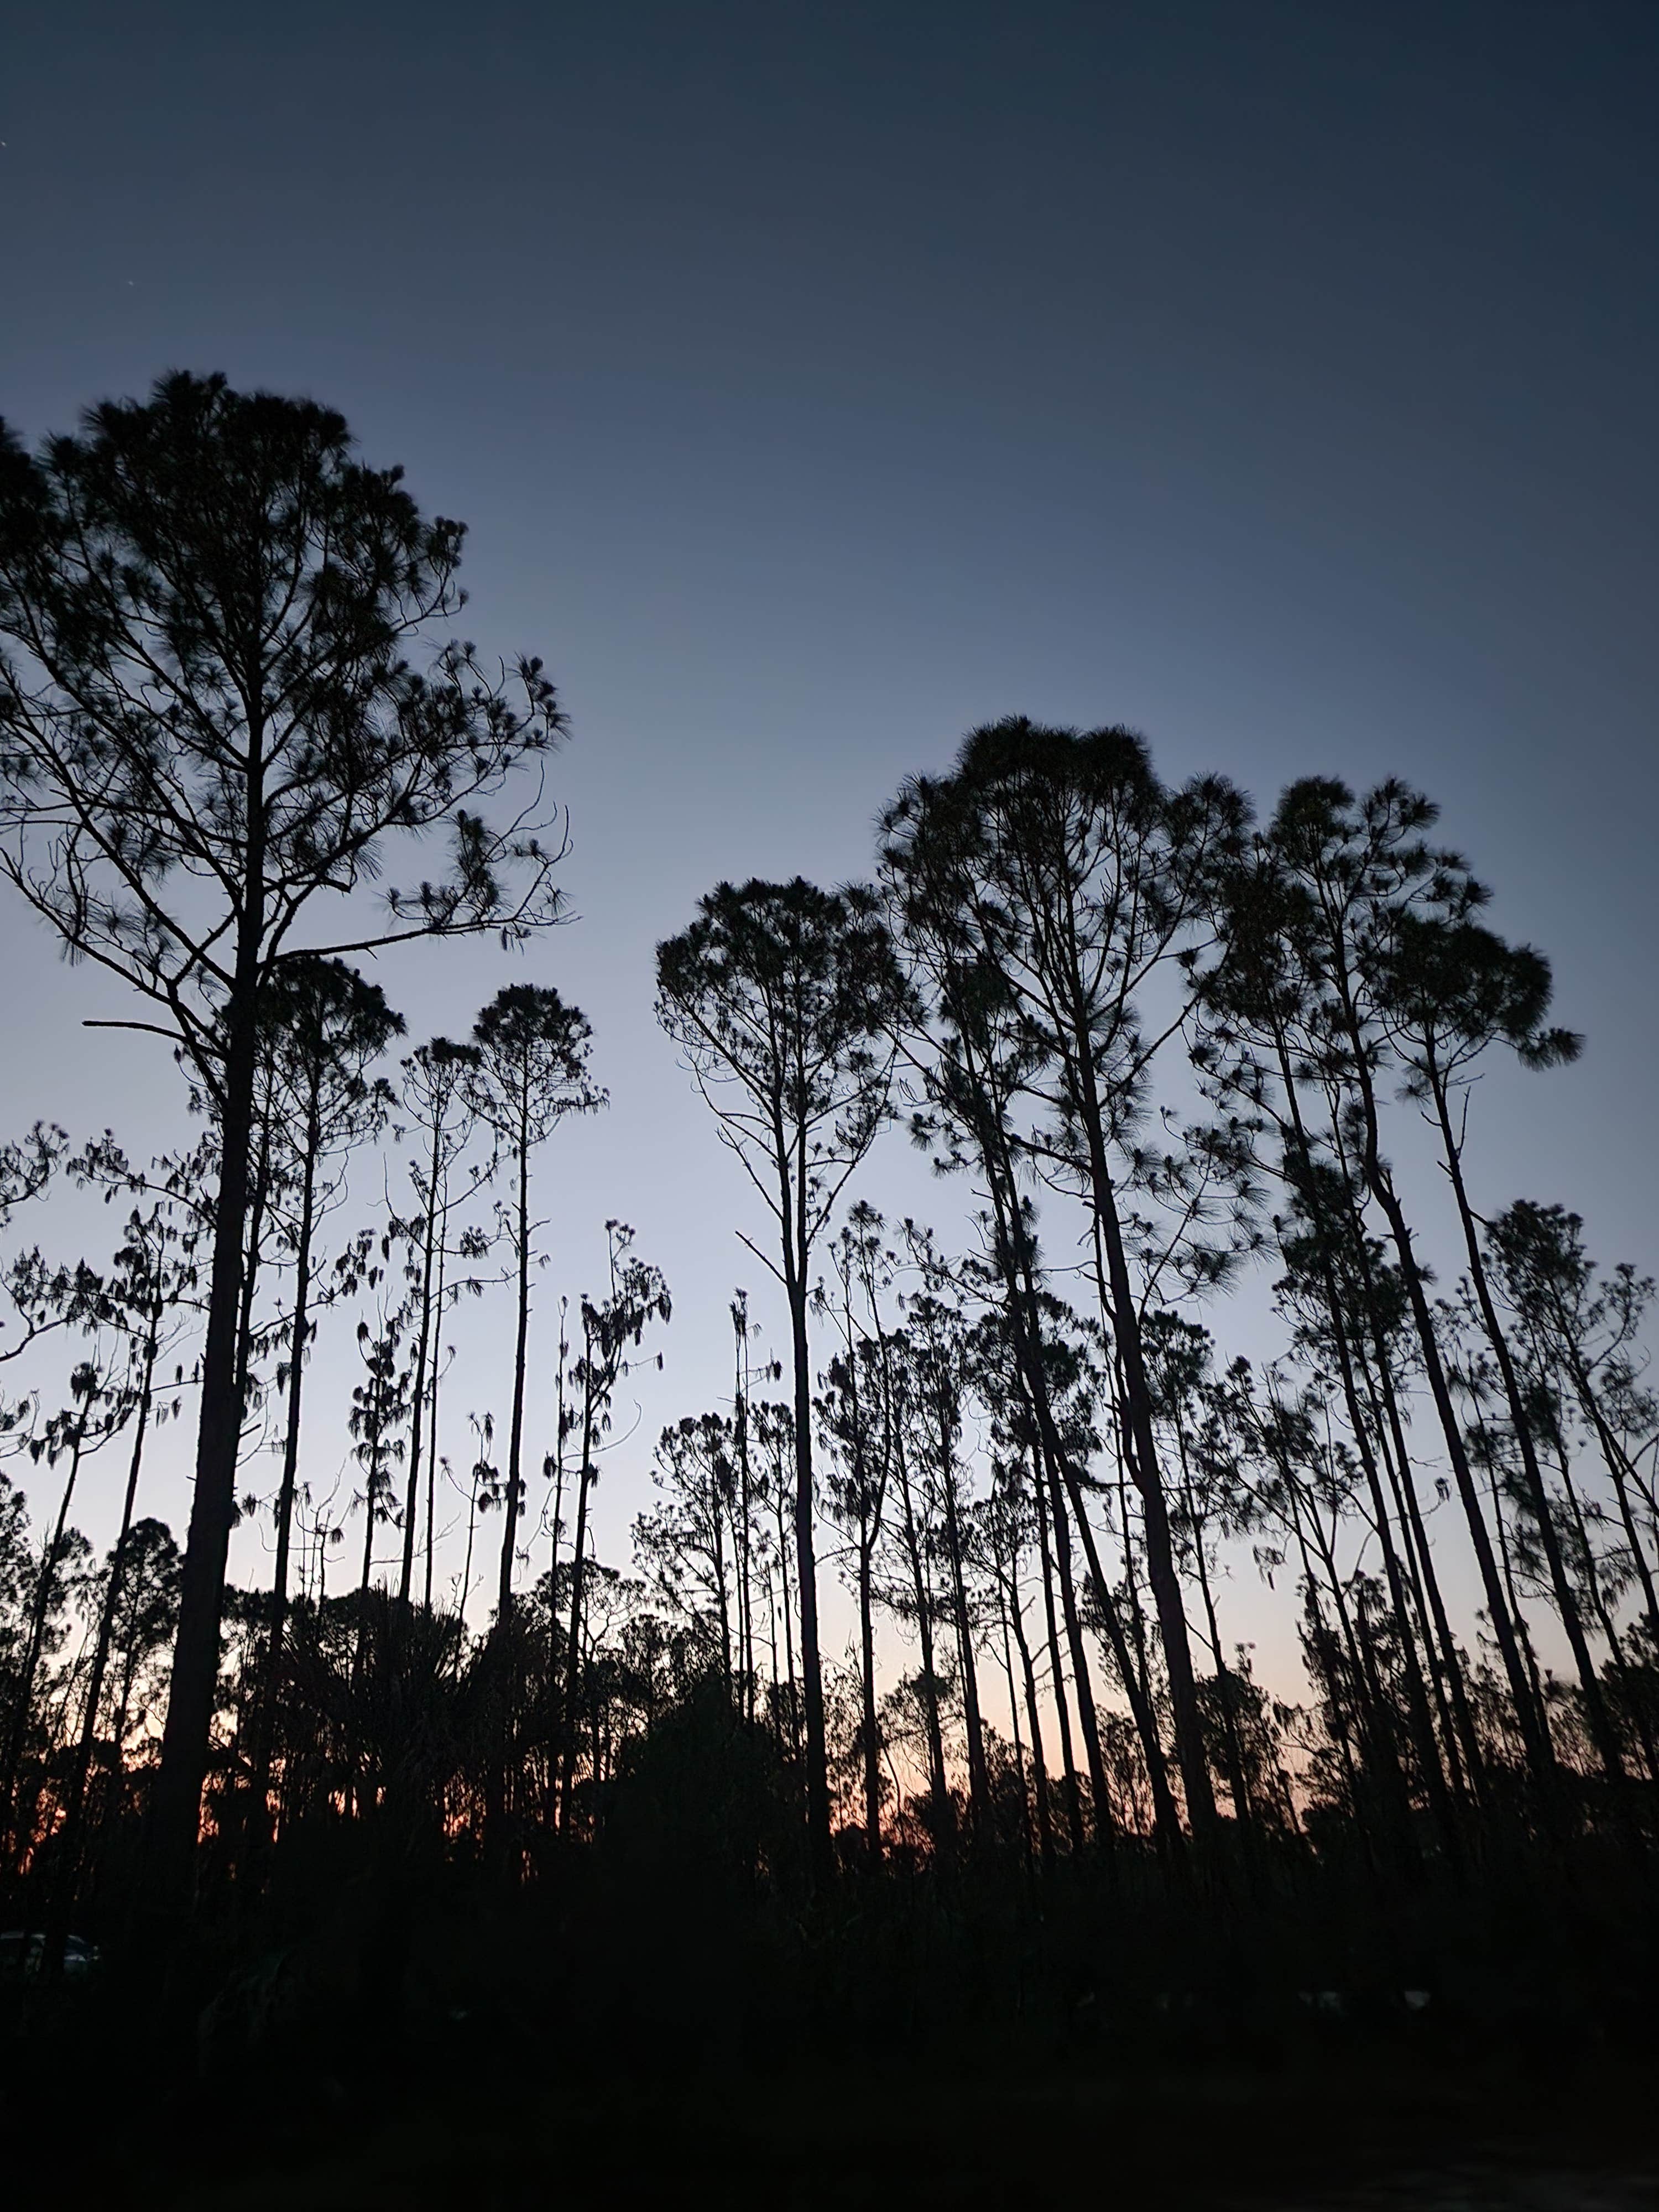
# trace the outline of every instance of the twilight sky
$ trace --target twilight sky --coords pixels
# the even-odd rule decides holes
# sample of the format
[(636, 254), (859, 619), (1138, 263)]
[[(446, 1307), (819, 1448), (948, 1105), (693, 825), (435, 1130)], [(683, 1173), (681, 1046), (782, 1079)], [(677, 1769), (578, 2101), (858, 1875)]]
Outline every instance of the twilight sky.
[[(549, 1291), (596, 1285), (605, 1217), (627, 1217), (678, 1302), (635, 1445), (617, 1453), (600, 1540), (619, 1558), (657, 1425), (725, 1387), (730, 1286), (763, 1287), (732, 1231), (746, 1203), (651, 1015), (651, 949), (720, 875), (861, 872), (874, 813), (906, 771), (942, 765), (967, 726), (1005, 712), (1141, 726), (1167, 775), (1223, 768), (1267, 804), (1292, 774), (1405, 775), (1443, 800), (1444, 830), (1498, 887), (1498, 923), (1556, 958), (1559, 1015), (1589, 1036), (1579, 1068), (1486, 1084), (1472, 1167), (1480, 1203), (1559, 1197), (1583, 1211), (1603, 1256), (1659, 1260), (1659, 1197), (1647, 1154), (1654, 1080), (1656, 577), (1659, 14), (1651, 5), (1149, 0), (1140, 4), (712, 4), (118, 6), (59, 0), (10, 12), (0, 105), (8, 311), (0, 323), (0, 410), (31, 437), (175, 364), (319, 397), (344, 411), (373, 461), (402, 460), (421, 501), (471, 523), (469, 631), (488, 649), (544, 652), (575, 725), (558, 777), (577, 842), (565, 878), (581, 921), (520, 963), (474, 946), (386, 968), (414, 1037), (459, 1028), (504, 980), (551, 979), (591, 1013), (612, 1110), (549, 1152), (544, 1190), (560, 1227)], [(5, 915), (4, 1126), (52, 1114), (78, 1133), (109, 1121), (138, 1152), (177, 1133), (178, 1080), (159, 1046), (85, 1036), (81, 1017), (115, 1008), (14, 908)], [(505, 1404), (501, 1315), (469, 1325), (450, 1405)], [(925, 1184), (896, 1145), (867, 1188), (954, 1231), (959, 1196)], [(151, 1503), (183, 1524), (176, 1469)], [(28, 1226), (49, 1243), (72, 1233), (63, 1209)], [(1255, 1341), (1245, 1310), (1217, 1328)]]

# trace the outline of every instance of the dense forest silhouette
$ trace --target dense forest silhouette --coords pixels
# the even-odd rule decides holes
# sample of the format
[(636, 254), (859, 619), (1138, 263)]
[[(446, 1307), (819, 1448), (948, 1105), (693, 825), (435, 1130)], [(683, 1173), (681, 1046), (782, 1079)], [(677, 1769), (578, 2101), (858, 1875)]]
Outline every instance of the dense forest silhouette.
[[(462, 526), (426, 516), (325, 408), (179, 373), (38, 448), (0, 447), (0, 842), (13, 918), (127, 987), (126, 1028), (165, 1038), (180, 1068), (176, 1149), (140, 1158), (111, 1130), (33, 1127), (0, 1152), (7, 1308), (0, 1363), (0, 1889), (15, 2081), (68, 2098), (40, 2051), (119, 2049), (256, 2132), (249, 2098), (335, 2099), (346, 2119), (431, 2094), (431, 2059), (504, 2100), (527, 2051), (613, 2094), (618, 2048), (741, 2061), (952, 2051), (1000, 2035), (1035, 2069), (1364, 2047), (1443, 2058), (1643, 2048), (1659, 1813), (1659, 1407), (1646, 1379), (1651, 1279), (1588, 1245), (1568, 1188), (1522, 1197), (1493, 1188), (1481, 1157), (1480, 1076), (1572, 1060), (1545, 955), (1490, 927), (1487, 893), (1414, 789), (1302, 777), (1265, 814), (1219, 773), (1170, 786), (1137, 733), (995, 720), (885, 805), (866, 883), (720, 882), (657, 952), (657, 1013), (686, 1071), (688, 1174), (725, 1172), (746, 1282), (669, 1283), (621, 1218), (602, 1279), (560, 1297), (542, 1264), (575, 1198), (557, 1172), (562, 1123), (605, 1108), (589, 1059), (606, 1017), (554, 988), (565, 832), (550, 775), (566, 720), (540, 660), (494, 667), (457, 636)], [(691, 1298), (730, 1307), (730, 1387), (662, 1431), (627, 1558), (599, 1556), (592, 1508), (624, 1383)], [(477, 938), (477, 1017), (465, 1036), (427, 1037), (362, 970), (381, 947)], [(937, 1219), (885, 1218), (860, 1187), (876, 1145), (915, 1145), (936, 1170)], [(512, 1348), (510, 1394), (484, 1410), (446, 1330), (477, 1299)], [(1294, 1632), (1301, 1679), (1264, 1680), (1234, 1619), (1247, 1577)], [(147, 1467), (164, 1427), (195, 1439), (189, 1525), (149, 1510)], [(103, 1196), (113, 1251), (56, 1252), (50, 1200), (65, 1188)], [(307, 1404), (308, 1358), (325, 1338), (357, 1361), (346, 1437)], [(1249, 1285), (1276, 1318), (1271, 1355), (1229, 1351), (1229, 1298)], [(231, 1529), (259, 1522), (264, 1577), (228, 1579)], [(92, 1499), (117, 1534), (100, 1553), (78, 1530)], [(349, 1497), (315, 1479), (349, 1454)]]

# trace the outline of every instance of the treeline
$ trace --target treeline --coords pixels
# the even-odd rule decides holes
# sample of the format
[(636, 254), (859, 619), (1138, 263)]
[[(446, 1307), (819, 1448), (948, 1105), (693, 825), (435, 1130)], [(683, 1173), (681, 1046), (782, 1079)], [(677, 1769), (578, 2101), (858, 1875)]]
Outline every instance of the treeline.
[[(9, 1371), (66, 1378), (6, 1397), (0, 1511), (0, 1813), (10, 1907), (60, 1960), (71, 1929), (176, 1931), (191, 1911), (248, 1913), (358, 1838), (407, 1903), (410, 1869), (465, 1868), (501, 1893), (552, 1881), (591, 1847), (714, 1866), (748, 1893), (823, 1898), (852, 1883), (1134, 1880), (1139, 1894), (1279, 1893), (1328, 1869), (1378, 1898), (1640, 1862), (1653, 1847), (1659, 1765), (1659, 1410), (1644, 1381), (1648, 1279), (1597, 1261), (1563, 1206), (1492, 1192), (1479, 1155), (1478, 1078), (1571, 1060), (1544, 957), (1490, 928), (1486, 893), (1415, 791), (1298, 781), (1265, 821), (1218, 775), (1168, 786), (1133, 732), (995, 723), (887, 807), (868, 884), (720, 884), (657, 956), (658, 1011), (727, 1155), (734, 1219), (769, 1291), (731, 1297), (730, 1389), (664, 1431), (626, 1564), (598, 1558), (591, 1508), (629, 1366), (659, 1358), (671, 1288), (613, 1220), (605, 1279), (572, 1300), (544, 1295), (561, 1122), (602, 1109), (586, 1016), (538, 981), (500, 988), (464, 1037), (419, 1043), (356, 963), (380, 947), (467, 934), (542, 945), (565, 840), (540, 778), (564, 722), (538, 661), (494, 672), (453, 642), (460, 527), (425, 519), (325, 409), (179, 375), (40, 448), (0, 452), (0, 866), (71, 955), (118, 975), (179, 1058), (197, 1121), (177, 1155), (149, 1164), (43, 1126), (0, 1158), (0, 1202), (21, 1224), (57, 1182), (101, 1193), (123, 1225), (114, 1257), (59, 1264), (31, 1244), (8, 1268)], [(953, 1228), (883, 1218), (858, 1184), (873, 1146), (909, 1140), (939, 1171)], [(512, 1330), (511, 1397), (483, 1410), (450, 1346), (449, 1316), (477, 1297)], [(194, 1504), (181, 1538), (146, 1511), (146, 1454), (167, 1422), (196, 1435)], [(1258, 1680), (1240, 1627), (1270, 1601), (1296, 1629), (1305, 1686)], [(1224, 1351), (1226, 1297), (1246, 1283), (1273, 1301), (1283, 1349), (1254, 1363)], [(308, 1359), (325, 1336), (359, 1364), (344, 1432), (309, 1402)], [(415, 836), (444, 833), (448, 871), (404, 891), (371, 888)], [(246, 1588), (226, 1579), (232, 1527), (258, 1522), (269, 1570)], [(100, 1558), (76, 1528), (92, 1493), (116, 1538)]]

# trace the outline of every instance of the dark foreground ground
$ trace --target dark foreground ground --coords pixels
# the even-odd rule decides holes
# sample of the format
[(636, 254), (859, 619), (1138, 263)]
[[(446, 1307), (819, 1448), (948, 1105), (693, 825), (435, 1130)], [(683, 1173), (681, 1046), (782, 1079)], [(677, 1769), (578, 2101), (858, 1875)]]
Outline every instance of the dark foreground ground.
[[(457, 2205), (508, 2212), (575, 2204), (793, 2208), (1156, 2206), (1328, 2212), (1630, 2212), (1659, 2205), (1659, 2156), (1630, 2130), (1598, 2132), (1587, 2112), (1547, 2125), (1520, 2113), (1481, 2113), (1478, 2096), (1455, 2115), (1428, 2094), (1393, 2105), (1356, 2091), (1344, 2141), (1341, 2098), (1328, 2082), (1304, 2086), (1325, 2107), (1282, 2103), (1277, 2087), (1243, 2077), (1168, 2086), (1150, 2110), (1108, 2082), (1041, 2096), (998, 2098), (982, 2085), (961, 2085), (930, 2120), (900, 2112), (863, 2120), (838, 2110), (839, 2082), (805, 2091), (769, 2116), (737, 2099), (660, 2095), (594, 2111), (525, 2099), (517, 2126), (489, 2128), (439, 2114), (284, 2160), (251, 2161), (232, 2179), (200, 2179), (152, 2199), (195, 2212)], [(573, 2127), (586, 2141), (568, 2154), (561, 2149)], [(884, 2085), (902, 2101), (921, 2085)]]
[(1074, 2060), (1060, 2071), (967, 2062), (950, 2072), (841, 2061), (737, 2074), (708, 2066), (708, 2053), (660, 2054), (677, 2071), (648, 2071), (624, 2048), (579, 2087), (550, 2085), (533, 2052), (473, 2070), (448, 2054), (403, 2053), (410, 2073), (396, 2110), (350, 2109), (330, 2084), (310, 2108), (253, 2069), (244, 2080), (136, 2107), (108, 2077), (89, 2086), (97, 2112), (40, 2160), (12, 2165), (21, 2203), (175, 2207), (180, 2212), (321, 2212), (447, 2206), (506, 2212), (568, 2207), (732, 2207), (732, 2212), (862, 2212), (862, 2208), (1216, 2208), (1216, 2212), (1631, 2212), (1659, 2205), (1659, 2069), (1611, 2061), (1543, 2070), (1501, 2062), (1456, 2069), (1358, 2050), (1278, 2064), (1138, 2065), (1118, 2059)]
[(108, 1949), (104, 1971), (77, 1984), (0, 1985), (0, 2209), (90, 2205), (232, 2212), (723, 2207), (733, 2212), (1062, 2212), (1082, 2207), (1349, 2212), (1659, 2212), (1659, 1949), (1646, 1897), (1607, 1876), (1512, 1891), (1418, 1892), (1382, 1913), (1328, 1878), (1241, 1908), (1236, 1897), (1057, 1882), (1037, 1913), (1004, 1895), (847, 1886), (827, 1907), (796, 1911), (660, 1880), (616, 1887), (584, 1861), (506, 1904), (479, 1885), (412, 1908), (385, 1888), (325, 1884), (287, 1917), (222, 1923), (169, 1948)]

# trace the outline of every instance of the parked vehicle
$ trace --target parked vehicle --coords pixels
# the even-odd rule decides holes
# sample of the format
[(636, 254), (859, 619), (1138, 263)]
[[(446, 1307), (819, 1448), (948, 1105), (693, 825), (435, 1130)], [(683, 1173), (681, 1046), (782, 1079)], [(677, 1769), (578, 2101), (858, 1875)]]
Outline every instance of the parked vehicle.
[[(27, 1977), (40, 1974), (45, 1963), (46, 1937), (41, 1932), (15, 1929), (0, 1933), (0, 1978)], [(66, 1977), (77, 1978), (94, 1972), (100, 1960), (97, 1948), (79, 1936), (70, 1935), (64, 1941), (63, 1972)]]

